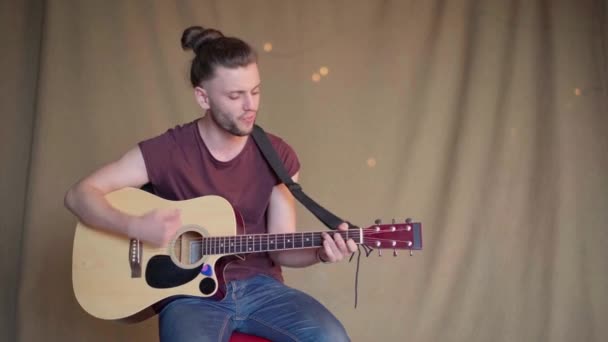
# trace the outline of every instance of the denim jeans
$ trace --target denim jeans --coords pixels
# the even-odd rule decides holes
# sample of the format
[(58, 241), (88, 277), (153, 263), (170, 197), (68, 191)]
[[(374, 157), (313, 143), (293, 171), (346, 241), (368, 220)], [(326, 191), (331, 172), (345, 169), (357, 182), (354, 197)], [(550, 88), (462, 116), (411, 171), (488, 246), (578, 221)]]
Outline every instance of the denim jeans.
[(233, 330), (262, 337), (276, 342), (287, 341), (310, 341), (318, 342), (329, 341), (333, 342), (350, 341), (343, 326), (324, 306), (307, 294), (289, 287), (266, 275), (259, 275), (249, 279), (234, 281), (227, 284), (225, 298), (219, 301), (205, 298), (189, 297), (176, 299), (163, 308), (159, 316), (160, 342), (228, 342)]

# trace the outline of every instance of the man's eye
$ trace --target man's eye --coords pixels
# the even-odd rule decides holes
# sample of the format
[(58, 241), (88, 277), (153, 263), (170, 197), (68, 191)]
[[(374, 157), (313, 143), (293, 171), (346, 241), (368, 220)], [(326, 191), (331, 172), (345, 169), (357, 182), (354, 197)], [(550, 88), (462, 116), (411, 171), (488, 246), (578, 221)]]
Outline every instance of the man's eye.
[(235, 100), (239, 99), (239, 96), (237, 95), (230, 95), (229, 98), (233, 100)]

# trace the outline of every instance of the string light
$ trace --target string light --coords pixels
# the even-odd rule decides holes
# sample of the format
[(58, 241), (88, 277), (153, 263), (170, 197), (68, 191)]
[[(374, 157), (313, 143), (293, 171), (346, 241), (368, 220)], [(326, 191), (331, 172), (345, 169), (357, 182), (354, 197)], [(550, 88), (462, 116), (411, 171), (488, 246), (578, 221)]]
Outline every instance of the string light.
[(319, 69), (319, 71), (320, 75), (324, 76), (328, 75), (329, 71), (330, 70), (326, 67), (324, 66)]
[(321, 78), (321, 76), (317, 73), (313, 73), (312, 77), (312, 81), (315, 82), (319, 82)]
[(373, 168), (375, 167), (377, 163), (375, 158), (372, 157), (367, 159), (367, 165), (368, 167)]
[(271, 43), (268, 42), (264, 44), (263, 48), (265, 52), (269, 52), (272, 51), (273, 47)]

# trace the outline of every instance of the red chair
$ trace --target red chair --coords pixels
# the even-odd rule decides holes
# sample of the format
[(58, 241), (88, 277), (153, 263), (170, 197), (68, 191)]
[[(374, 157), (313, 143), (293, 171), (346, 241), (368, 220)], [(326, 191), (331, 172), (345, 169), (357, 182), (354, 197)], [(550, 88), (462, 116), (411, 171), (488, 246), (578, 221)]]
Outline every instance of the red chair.
[(251, 335), (244, 334), (239, 332), (233, 332), (229, 341), (230, 342), (272, 342), (268, 340), (263, 338)]

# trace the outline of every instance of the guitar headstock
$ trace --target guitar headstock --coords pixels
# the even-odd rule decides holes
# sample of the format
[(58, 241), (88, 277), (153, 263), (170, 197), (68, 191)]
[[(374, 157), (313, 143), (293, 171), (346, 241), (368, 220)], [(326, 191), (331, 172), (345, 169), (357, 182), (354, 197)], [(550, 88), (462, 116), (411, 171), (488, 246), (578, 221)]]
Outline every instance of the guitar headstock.
[(399, 249), (416, 250), (422, 250), (422, 223), (418, 222), (412, 222), (408, 219), (403, 223), (380, 224), (379, 222), (373, 225), (363, 229), (363, 243), (368, 246), (375, 249), (391, 249), (395, 250)]

